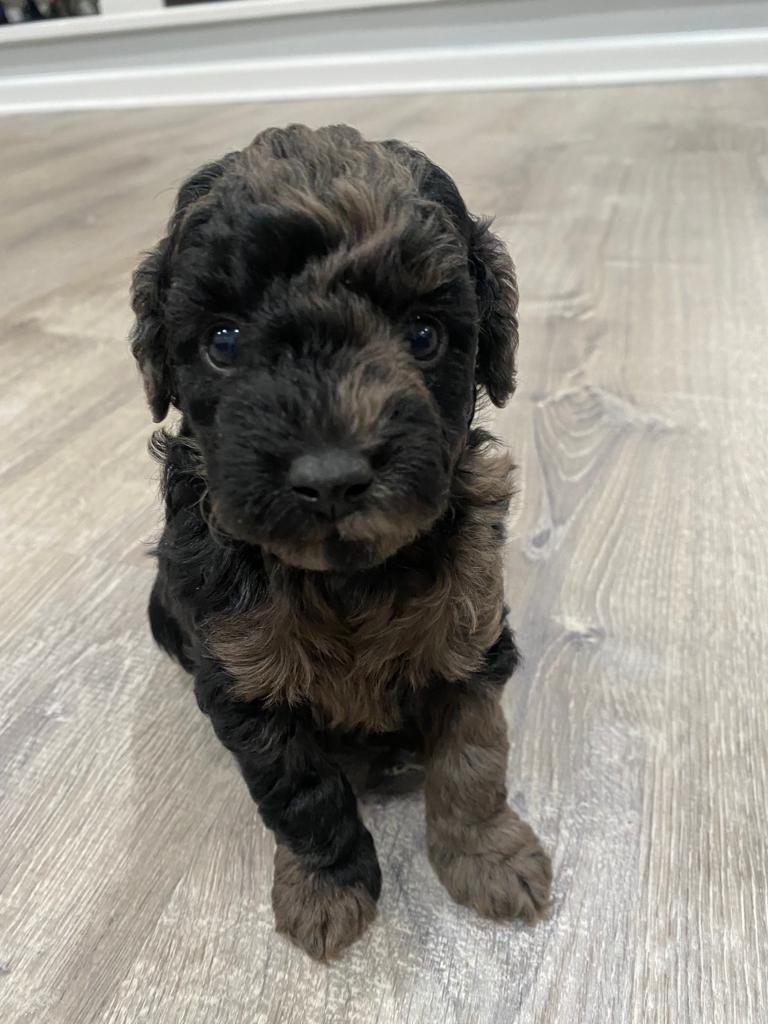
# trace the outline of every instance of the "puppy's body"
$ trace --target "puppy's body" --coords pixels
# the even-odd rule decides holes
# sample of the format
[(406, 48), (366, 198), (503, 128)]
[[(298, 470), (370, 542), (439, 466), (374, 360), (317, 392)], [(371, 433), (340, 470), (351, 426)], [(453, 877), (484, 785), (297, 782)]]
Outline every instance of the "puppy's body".
[(424, 759), (429, 851), (439, 876), (454, 897), (491, 916), (533, 918), (546, 907), (550, 867), (533, 834), (505, 804), (506, 730), (499, 704), (500, 686), (514, 669), (518, 655), (504, 618), (501, 553), (511, 486), (509, 459), (471, 423), (478, 386), (500, 405), (513, 390), (516, 290), (511, 262), (485, 225), (470, 217), (450, 178), (420, 155), (398, 143), (368, 144), (352, 129), (293, 129), (263, 133), (247, 149), (201, 171), (182, 188), (166, 237), (138, 271), (134, 283), (135, 348), (155, 416), (162, 419), (171, 400), (183, 411), (179, 435), (159, 434), (155, 450), (164, 463), (166, 519), (150, 613), (154, 637), (195, 676), (198, 702), (238, 761), (260, 812), (278, 840), (273, 900), (279, 927), (314, 956), (332, 956), (359, 934), (373, 916), (381, 876), (371, 838), (360, 819), (342, 754), (353, 747), (369, 752), (368, 783), (408, 765), (403, 748)]

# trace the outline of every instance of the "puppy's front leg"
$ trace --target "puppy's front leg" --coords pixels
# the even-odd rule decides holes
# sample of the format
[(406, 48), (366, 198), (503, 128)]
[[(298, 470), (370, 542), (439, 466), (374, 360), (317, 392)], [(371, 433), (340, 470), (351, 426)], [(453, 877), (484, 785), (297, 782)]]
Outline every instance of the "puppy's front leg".
[(550, 862), (533, 830), (508, 806), (505, 780), (508, 749), (507, 727), (500, 704), (500, 689), (492, 683), (476, 680), (462, 686), (446, 684), (441, 705), (429, 728), (425, 782), (428, 854), (435, 871), (453, 899), (490, 918), (521, 917), (530, 924), (546, 912), (552, 876)]
[(274, 831), (277, 840), (272, 898), (277, 928), (314, 958), (330, 959), (361, 935), (374, 917), (381, 886), (381, 874), (371, 835), (359, 817), (356, 799), (342, 770), (318, 748), (308, 717), (289, 707), (266, 708), (258, 703), (231, 699), (232, 680), (222, 667), (208, 661), (195, 678), (198, 705), (210, 718), (220, 740), (235, 755), (251, 794), (266, 825)]

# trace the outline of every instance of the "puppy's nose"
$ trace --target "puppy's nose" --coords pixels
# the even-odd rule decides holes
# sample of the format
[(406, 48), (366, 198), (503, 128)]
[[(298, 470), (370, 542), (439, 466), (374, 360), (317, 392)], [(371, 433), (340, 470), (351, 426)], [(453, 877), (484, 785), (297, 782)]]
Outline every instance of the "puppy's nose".
[(299, 456), (293, 462), (288, 473), (288, 482), (296, 496), (303, 502), (314, 507), (318, 511), (335, 519), (353, 510), (359, 503), (373, 482), (373, 471), (367, 458), (360, 453), (332, 448)]

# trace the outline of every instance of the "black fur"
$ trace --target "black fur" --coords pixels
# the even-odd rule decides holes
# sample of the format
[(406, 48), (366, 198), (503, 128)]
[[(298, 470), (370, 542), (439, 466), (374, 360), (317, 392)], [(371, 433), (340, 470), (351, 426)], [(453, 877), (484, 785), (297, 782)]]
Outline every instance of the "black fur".
[(199, 706), (210, 718), (219, 740), (235, 755), (246, 783), (264, 821), (281, 842), (302, 858), (308, 870), (325, 872), (339, 885), (363, 885), (375, 901), (381, 888), (381, 875), (371, 835), (361, 822), (351, 786), (336, 764), (322, 750), (315, 740), (311, 720), (306, 713), (284, 707), (266, 709), (258, 702), (236, 702), (231, 699), (231, 681), (224, 670), (211, 660), (204, 660), (196, 673), (195, 689)]

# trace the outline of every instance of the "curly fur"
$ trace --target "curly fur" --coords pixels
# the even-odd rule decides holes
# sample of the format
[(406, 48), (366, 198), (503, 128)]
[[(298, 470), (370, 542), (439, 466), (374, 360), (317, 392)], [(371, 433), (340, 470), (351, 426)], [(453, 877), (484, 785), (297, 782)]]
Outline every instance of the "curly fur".
[(275, 853), (275, 863), (272, 894), (272, 902), (277, 930), (287, 935), (290, 939), (316, 959), (326, 961), (337, 957), (342, 950), (362, 934), (376, 916), (376, 903), (374, 897), (362, 886), (340, 886), (320, 872), (307, 872), (300, 859), (285, 846), (277, 845)]
[[(320, 130), (295, 126), (263, 132), (249, 145), (196, 172), (179, 191), (166, 234), (133, 277), (133, 347), (153, 416), (161, 421), (172, 404), (182, 413), (179, 429), (155, 434), (152, 451), (162, 463), (166, 524), (157, 549), (158, 574), (150, 600), (150, 623), (157, 642), (194, 675), (197, 701), (234, 757), (263, 819), (278, 841), (273, 898), (278, 927), (313, 956), (326, 960), (356, 938), (373, 919), (382, 879), (372, 838), (362, 822), (346, 765), (359, 756), (368, 758), (367, 780), (377, 785), (424, 762), (430, 858), (451, 895), (487, 915), (534, 917), (546, 908), (549, 865), (532, 832), (505, 806), (506, 727), (497, 697), (518, 658), (503, 606), (502, 545), (512, 484), (510, 459), (472, 422), (478, 390), (501, 406), (515, 389), (517, 287), (512, 261), (486, 222), (470, 216), (451, 178), (419, 152), (395, 141), (372, 144), (344, 125)], [(352, 509), (328, 515), (309, 506), (290, 483), (294, 461), (326, 445), (356, 451), (371, 469), (370, 487)], [(208, 359), (209, 338), (222, 321), (238, 332), (236, 358), (226, 367)], [(442, 347), (421, 362), (408, 346), (409, 324), (431, 323)]]

